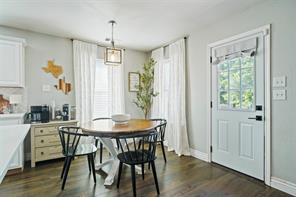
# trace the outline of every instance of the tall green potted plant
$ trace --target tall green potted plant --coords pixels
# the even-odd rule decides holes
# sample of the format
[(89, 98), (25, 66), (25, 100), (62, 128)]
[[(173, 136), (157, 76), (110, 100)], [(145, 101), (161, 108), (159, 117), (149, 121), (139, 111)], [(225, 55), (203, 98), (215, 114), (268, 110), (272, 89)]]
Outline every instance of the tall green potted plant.
[(157, 97), (158, 93), (154, 93), (153, 85), (154, 77), (154, 67), (156, 63), (155, 59), (150, 58), (143, 66), (143, 71), (140, 75), (140, 83), (138, 87), (139, 91), (137, 92), (136, 99), (134, 102), (139, 109), (143, 112), (145, 119), (147, 119), (149, 114), (151, 110), (153, 97)]

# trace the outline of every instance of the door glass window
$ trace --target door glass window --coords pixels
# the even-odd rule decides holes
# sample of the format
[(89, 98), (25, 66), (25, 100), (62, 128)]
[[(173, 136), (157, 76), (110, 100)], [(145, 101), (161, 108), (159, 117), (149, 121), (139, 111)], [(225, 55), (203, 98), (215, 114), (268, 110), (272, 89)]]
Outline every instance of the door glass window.
[(218, 109), (233, 110), (253, 111), (255, 104), (255, 57), (238, 57), (230, 60), (226, 60), (218, 64), (218, 97)]

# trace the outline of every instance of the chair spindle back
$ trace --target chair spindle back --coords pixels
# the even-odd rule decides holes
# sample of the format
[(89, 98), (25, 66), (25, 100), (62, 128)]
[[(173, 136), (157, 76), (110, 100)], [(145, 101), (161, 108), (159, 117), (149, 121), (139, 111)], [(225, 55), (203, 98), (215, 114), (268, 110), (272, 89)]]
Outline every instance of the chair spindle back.
[[(121, 136), (117, 137), (116, 140), (119, 146), (119, 154), (121, 158), (118, 159), (123, 160), (124, 160), (124, 162), (131, 164), (136, 164), (143, 163), (155, 160), (156, 159), (155, 155), (157, 138), (157, 132), (153, 129), (150, 133), (146, 134), (129, 135)], [(145, 143), (140, 143), (142, 142), (147, 142)]]
[(165, 119), (151, 119), (149, 120), (157, 122), (157, 127), (156, 125), (155, 129), (158, 133), (158, 141), (164, 141), (165, 137), (165, 134), (167, 122)]
[(82, 133), (81, 129), (78, 127), (73, 127), (61, 126), (63, 127), (59, 127), (59, 133), (60, 139), (62, 146), (62, 152), (64, 156), (74, 156), (76, 152), (79, 142), (81, 137), (87, 137), (88, 135)]

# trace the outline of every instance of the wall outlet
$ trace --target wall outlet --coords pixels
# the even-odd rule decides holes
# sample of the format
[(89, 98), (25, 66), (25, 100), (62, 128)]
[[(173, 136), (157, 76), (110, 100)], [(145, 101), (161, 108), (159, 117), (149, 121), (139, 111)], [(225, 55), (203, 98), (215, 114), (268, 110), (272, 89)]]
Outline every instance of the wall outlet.
[(43, 85), (42, 87), (42, 91), (45, 92), (50, 92), (50, 85)]
[(273, 100), (286, 100), (286, 90), (273, 90)]
[(276, 88), (285, 88), (286, 86), (286, 76), (282, 76), (278, 77), (274, 77), (273, 80), (273, 87)]

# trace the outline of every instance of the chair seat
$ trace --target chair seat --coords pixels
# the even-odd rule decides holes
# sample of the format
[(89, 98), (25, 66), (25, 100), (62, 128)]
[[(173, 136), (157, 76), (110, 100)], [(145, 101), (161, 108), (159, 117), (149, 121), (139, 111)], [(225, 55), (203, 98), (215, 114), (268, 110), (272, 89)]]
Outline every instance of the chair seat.
[(120, 161), (127, 164), (132, 165), (136, 165), (144, 163), (147, 163), (155, 160), (156, 158), (156, 156), (149, 151), (147, 150), (142, 151), (144, 152), (140, 151), (131, 151), (127, 153), (119, 153), (117, 156)]
[(75, 154), (75, 155), (73, 153), (73, 148), (69, 149), (67, 154), (63, 154), (66, 156), (76, 156), (91, 154), (96, 152), (97, 150), (96, 146), (92, 144), (79, 144), (77, 147)]

